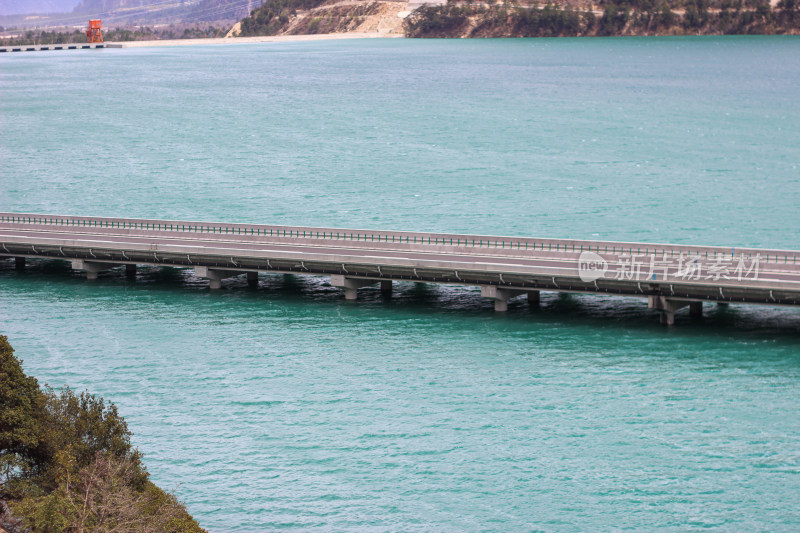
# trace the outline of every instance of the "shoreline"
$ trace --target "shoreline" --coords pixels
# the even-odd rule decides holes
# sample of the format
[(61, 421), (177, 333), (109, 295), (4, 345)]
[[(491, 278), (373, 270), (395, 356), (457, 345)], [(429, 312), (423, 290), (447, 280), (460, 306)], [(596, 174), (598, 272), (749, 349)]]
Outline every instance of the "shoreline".
[(349, 39), (398, 38), (405, 38), (402, 34), (371, 32), (351, 32), (343, 33), (265, 36), (243, 37), (232, 37), (189, 39), (133, 41), (109, 42), (105, 43), (116, 48), (157, 47), (202, 45), (206, 44), (213, 45), (247, 44), (269, 42), (291, 42), (314, 41)]

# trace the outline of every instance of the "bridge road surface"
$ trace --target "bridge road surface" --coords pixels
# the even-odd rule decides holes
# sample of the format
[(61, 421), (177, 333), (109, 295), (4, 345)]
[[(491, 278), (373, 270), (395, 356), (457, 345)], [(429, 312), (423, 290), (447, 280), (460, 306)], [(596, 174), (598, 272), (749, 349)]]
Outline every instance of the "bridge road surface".
[(114, 48), (122, 48), (122, 44), (108, 43), (63, 43), (61, 44), (18, 45), (0, 46), (0, 53), (9, 53), (30, 51), (50, 51), (73, 50), (93, 49)]
[(250, 282), (257, 281), (258, 272), (293, 273), (330, 276), (332, 285), (344, 289), (346, 299), (356, 299), (358, 288), (380, 282), (382, 291), (391, 293), (391, 282), (395, 280), (480, 286), (482, 297), (493, 299), (496, 311), (506, 311), (508, 299), (526, 293), (531, 304), (538, 304), (540, 290), (647, 297), (649, 306), (660, 311), (662, 323), (673, 324), (676, 310), (689, 305), (691, 314), (701, 314), (703, 301), (800, 306), (800, 251), (489, 236), (183, 221), (85, 217), (0, 212), (0, 257), (15, 257), (19, 268), (24, 268), (26, 258), (53, 258), (71, 261), (73, 268), (87, 272), (87, 279), (95, 279), (99, 272), (123, 265), (132, 273), (140, 265), (193, 268), (197, 276), (209, 279), (211, 289), (221, 288), (221, 279), (246, 273)]

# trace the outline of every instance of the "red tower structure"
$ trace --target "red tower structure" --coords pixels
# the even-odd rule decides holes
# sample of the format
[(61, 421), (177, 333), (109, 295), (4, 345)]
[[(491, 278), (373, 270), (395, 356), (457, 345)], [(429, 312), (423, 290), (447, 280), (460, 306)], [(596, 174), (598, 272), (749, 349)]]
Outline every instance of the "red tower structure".
[(101, 19), (89, 20), (89, 25), (85, 33), (87, 37), (87, 43), (103, 43), (103, 36), (101, 28)]

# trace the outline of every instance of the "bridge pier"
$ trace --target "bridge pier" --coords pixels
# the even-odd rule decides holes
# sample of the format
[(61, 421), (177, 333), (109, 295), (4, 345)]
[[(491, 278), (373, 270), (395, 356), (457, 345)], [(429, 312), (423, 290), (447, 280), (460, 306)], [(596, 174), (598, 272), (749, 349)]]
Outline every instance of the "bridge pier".
[(247, 272), (247, 282), (249, 287), (257, 287), (258, 283), (258, 272)]
[(691, 316), (702, 316), (702, 302), (697, 301), (679, 300), (662, 296), (648, 296), (648, 307), (657, 310), (661, 312), (660, 323), (663, 325), (672, 326), (675, 322), (675, 312), (684, 307), (689, 306)]
[(346, 277), (340, 274), (332, 274), (330, 280), (331, 285), (344, 290), (346, 300), (357, 300), (357, 290), (362, 287), (377, 283), (373, 280), (366, 280)]
[(528, 291), (527, 296), (528, 302), (530, 307), (539, 307), (540, 303), (540, 291), (537, 290), (533, 291)]
[(384, 297), (392, 297), (392, 289), (393, 285), (391, 280), (384, 280), (380, 282), (380, 286), (381, 292)]
[(494, 300), (494, 307), (496, 312), (506, 312), (508, 307), (508, 300), (523, 293), (524, 291), (505, 289), (492, 285), (481, 285), (481, 297), (488, 298)]
[(209, 279), (209, 288), (213, 290), (217, 290), (221, 288), (221, 281), (226, 278), (235, 276), (241, 272), (225, 270), (215, 269), (203, 266), (198, 266), (194, 268), (195, 275), (198, 277)]
[(84, 271), (86, 274), (87, 280), (92, 281), (97, 279), (99, 273), (116, 267), (120, 265), (109, 263), (104, 263), (88, 261), (81, 259), (73, 259), (71, 262), (72, 269)]
[(125, 265), (126, 269), (126, 276), (130, 278), (135, 278), (137, 274), (137, 265), (135, 264), (127, 264)]
[(15, 257), (15, 269), (19, 271), (21, 271), (25, 269), (26, 263), (26, 258), (24, 257)]

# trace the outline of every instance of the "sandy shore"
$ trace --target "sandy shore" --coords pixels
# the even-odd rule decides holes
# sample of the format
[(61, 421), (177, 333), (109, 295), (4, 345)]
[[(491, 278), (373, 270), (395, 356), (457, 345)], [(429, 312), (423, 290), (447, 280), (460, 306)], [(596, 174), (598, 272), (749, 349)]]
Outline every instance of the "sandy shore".
[(381, 33), (364, 33), (352, 32), (350, 33), (342, 33), (299, 35), (265, 36), (197, 39), (160, 40), (140, 41), (130, 41), (110, 43), (124, 48), (139, 47), (166, 46), (209, 45), (224, 44), (246, 44), (251, 43), (274, 42), (317, 41), (323, 40), (346, 39), (385, 38), (403, 38), (401, 34)]

